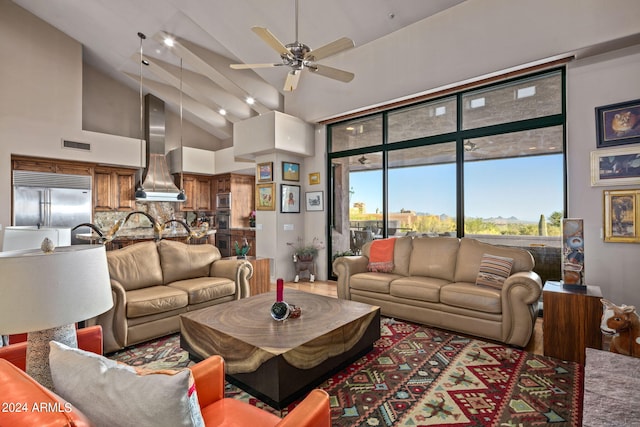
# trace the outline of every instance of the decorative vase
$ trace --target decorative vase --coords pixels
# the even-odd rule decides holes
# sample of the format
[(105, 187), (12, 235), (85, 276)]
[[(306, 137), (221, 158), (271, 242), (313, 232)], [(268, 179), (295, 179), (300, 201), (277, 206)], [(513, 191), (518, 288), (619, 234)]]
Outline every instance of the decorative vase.
[(297, 257), (298, 261), (303, 262), (309, 262), (313, 261), (314, 257), (313, 255), (298, 255)]

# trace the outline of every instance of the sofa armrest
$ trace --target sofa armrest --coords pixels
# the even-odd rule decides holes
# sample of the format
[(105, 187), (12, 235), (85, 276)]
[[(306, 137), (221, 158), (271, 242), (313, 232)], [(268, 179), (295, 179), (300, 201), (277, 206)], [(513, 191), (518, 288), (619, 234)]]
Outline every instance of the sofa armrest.
[(111, 279), (111, 287), (113, 302), (113, 307), (105, 313), (86, 321), (86, 325), (102, 325), (103, 347), (104, 353), (110, 353), (122, 349), (125, 345), (127, 337), (126, 306), (127, 302), (125, 288), (118, 280)]
[(224, 399), (224, 392), (225, 376), (224, 361), (222, 357), (218, 355), (214, 355), (194, 365), (189, 368), (193, 375), (200, 407), (204, 408), (219, 400)]
[[(101, 326), (97, 325), (77, 330), (77, 336), (78, 348), (98, 354), (102, 354), (103, 347), (102, 332)], [(22, 370), (26, 370), (26, 361), (27, 341), (21, 341), (0, 348), (0, 359), (4, 359), (7, 360)]]
[(326, 391), (319, 389), (314, 389), (306, 396), (304, 400), (280, 421), (277, 425), (279, 427), (331, 427), (331, 416), (329, 396)]
[(248, 260), (227, 259), (225, 260), (217, 260), (213, 262), (210, 268), (210, 277), (224, 277), (234, 281), (236, 284), (236, 300), (250, 296), (250, 291), (249, 280), (253, 275), (253, 266)]
[(540, 276), (532, 271), (527, 272), (519, 272), (512, 275), (504, 282), (502, 290), (502, 302), (503, 328), (502, 332), (505, 343), (521, 347), (525, 347), (529, 341), (533, 332), (538, 311), (538, 303), (542, 290), (542, 284)]
[(366, 272), (368, 264), (368, 257), (364, 256), (342, 256), (333, 261), (333, 272), (338, 276), (337, 291), (338, 298), (343, 299), (351, 299), (350, 294), (350, 277), (355, 274)]

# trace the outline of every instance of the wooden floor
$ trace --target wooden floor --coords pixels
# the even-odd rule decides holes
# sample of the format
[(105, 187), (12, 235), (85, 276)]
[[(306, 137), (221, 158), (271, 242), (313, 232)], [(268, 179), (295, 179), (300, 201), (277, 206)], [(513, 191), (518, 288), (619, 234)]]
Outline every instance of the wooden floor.
[[(336, 282), (332, 281), (323, 282), (319, 281), (312, 283), (308, 281), (301, 281), (297, 283), (289, 282), (285, 282), (285, 288), (289, 288), (296, 289), (308, 292), (331, 297), (337, 297), (337, 293)], [(525, 349), (527, 351), (536, 354), (543, 355), (543, 321), (541, 317), (539, 317), (536, 322), (534, 332), (531, 340)], [(275, 284), (272, 284), (272, 289), (275, 290)]]

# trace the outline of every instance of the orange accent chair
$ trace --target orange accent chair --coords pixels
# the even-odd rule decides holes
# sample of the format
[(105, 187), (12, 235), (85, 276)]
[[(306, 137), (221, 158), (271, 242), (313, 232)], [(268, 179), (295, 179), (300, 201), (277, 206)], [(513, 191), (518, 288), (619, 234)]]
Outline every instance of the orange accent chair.
[[(212, 356), (190, 367), (193, 374), (202, 415), (207, 426), (260, 427), (276, 426), (283, 427), (330, 427), (331, 423), (329, 396), (325, 391), (318, 389), (312, 390), (298, 406), (282, 419), (275, 415), (249, 404), (230, 398), (224, 398), (225, 375), (224, 370), (224, 360), (219, 356)], [(23, 371), (26, 361), (26, 342), (21, 342), (0, 348), (0, 402), (21, 404), (21, 406), (0, 410), (0, 426), (81, 426), (93, 425), (77, 408), (73, 408), (59, 396), (43, 387)], [(78, 347), (102, 355), (102, 330), (99, 325), (78, 330)], [(44, 405), (50, 410), (40, 411), (34, 410), (34, 405)], [(51, 408), (60, 408), (53, 412)]]
[[(0, 359), (6, 359), (22, 370), (26, 370), (26, 362), (27, 334), (10, 335), (9, 346), (0, 347)], [(77, 329), (77, 336), (78, 348), (101, 355), (103, 354), (103, 342), (102, 327), (99, 325)]]

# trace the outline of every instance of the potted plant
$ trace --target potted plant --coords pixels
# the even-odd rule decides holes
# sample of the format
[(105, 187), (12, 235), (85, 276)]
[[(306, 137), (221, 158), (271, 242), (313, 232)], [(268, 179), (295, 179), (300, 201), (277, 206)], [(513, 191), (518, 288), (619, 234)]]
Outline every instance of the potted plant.
[(324, 244), (315, 237), (310, 244), (305, 244), (301, 238), (298, 238), (297, 244), (296, 244), (290, 242), (286, 244), (293, 247), (293, 256), (294, 262), (300, 261), (305, 262), (313, 261), (319, 250), (324, 248)]

